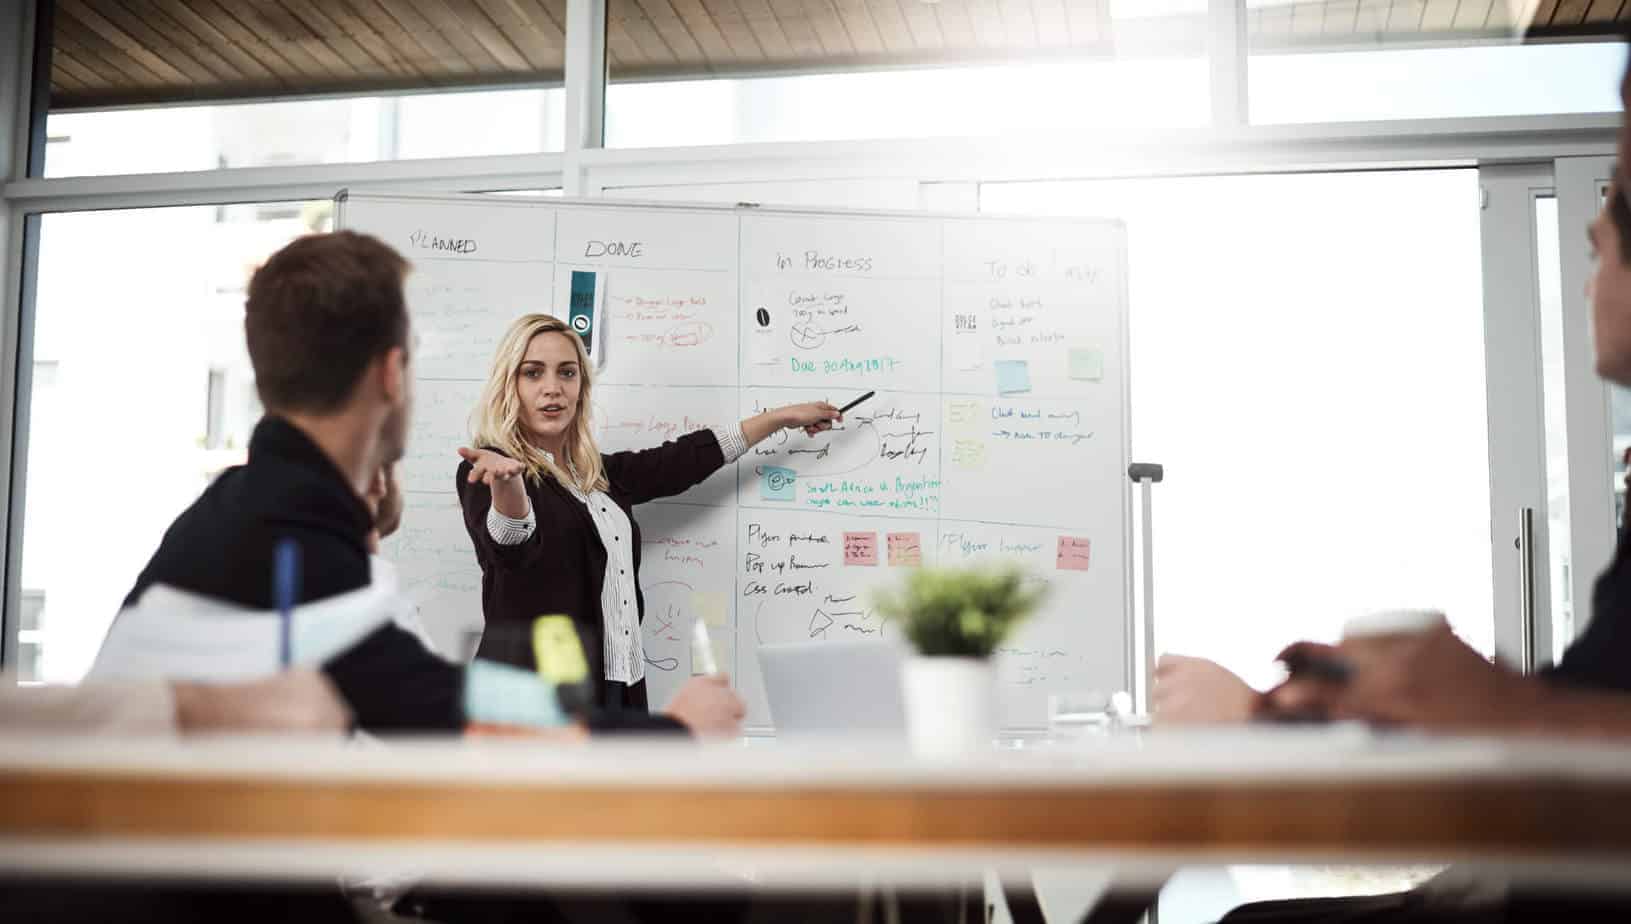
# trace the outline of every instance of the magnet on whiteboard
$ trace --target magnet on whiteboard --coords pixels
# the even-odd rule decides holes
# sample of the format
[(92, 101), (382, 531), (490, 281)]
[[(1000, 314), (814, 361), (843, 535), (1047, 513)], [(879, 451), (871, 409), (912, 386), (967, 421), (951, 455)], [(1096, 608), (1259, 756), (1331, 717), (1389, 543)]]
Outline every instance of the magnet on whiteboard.
[(568, 325), (581, 339), (586, 351), (597, 368), (604, 365), (603, 337), (598, 329), (602, 318), (605, 289), (605, 280), (594, 271), (575, 271), (571, 272), (568, 303)]

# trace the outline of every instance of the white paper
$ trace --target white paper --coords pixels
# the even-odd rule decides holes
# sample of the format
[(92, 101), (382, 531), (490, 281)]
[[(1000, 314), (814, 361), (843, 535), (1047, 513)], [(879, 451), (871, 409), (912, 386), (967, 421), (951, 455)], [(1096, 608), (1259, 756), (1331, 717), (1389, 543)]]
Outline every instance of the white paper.
[(748, 342), (748, 361), (750, 366), (772, 366), (782, 361), (784, 352), (783, 348), (785, 341), (778, 336), (778, 328), (771, 326), (769, 327), (755, 327), (745, 331)]
[[(161, 677), (205, 681), (233, 681), (265, 676), (279, 672), (281, 620), (277, 611), (248, 609), (157, 584), (117, 616), (86, 679), (91, 682)], [(386, 578), (360, 590), (296, 608), (291, 615), (291, 661), (297, 665), (314, 666), (324, 664), (391, 620), (400, 607), (394, 582)]]

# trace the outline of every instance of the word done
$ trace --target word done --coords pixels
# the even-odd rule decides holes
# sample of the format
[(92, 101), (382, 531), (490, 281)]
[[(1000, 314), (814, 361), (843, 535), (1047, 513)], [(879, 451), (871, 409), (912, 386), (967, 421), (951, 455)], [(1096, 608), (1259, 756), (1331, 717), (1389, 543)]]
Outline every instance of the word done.
[(608, 241), (590, 240), (586, 246), (584, 255), (587, 259), (607, 256), (637, 258), (644, 256), (643, 242)]

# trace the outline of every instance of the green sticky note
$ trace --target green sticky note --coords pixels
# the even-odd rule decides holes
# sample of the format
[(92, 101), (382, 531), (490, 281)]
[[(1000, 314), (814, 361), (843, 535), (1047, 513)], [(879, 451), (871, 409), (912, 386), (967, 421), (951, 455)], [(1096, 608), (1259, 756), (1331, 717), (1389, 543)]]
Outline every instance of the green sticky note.
[(998, 394), (1003, 395), (1028, 392), (1032, 389), (1026, 360), (998, 360), (994, 364)]
[(1099, 350), (1087, 348), (1071, 348), (1068, 353), (1068, 374), (1071, 379), (1097, 381), (1103, 380), (1103, 356)]

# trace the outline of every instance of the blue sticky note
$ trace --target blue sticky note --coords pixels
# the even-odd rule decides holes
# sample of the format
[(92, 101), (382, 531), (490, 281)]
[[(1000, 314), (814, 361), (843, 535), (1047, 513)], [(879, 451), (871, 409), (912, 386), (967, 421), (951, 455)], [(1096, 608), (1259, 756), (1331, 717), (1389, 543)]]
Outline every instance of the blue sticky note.
[(1003, 395), (1030, 392), (1031, 386), (1027, 360), (998, 360), (993, 363), (995, 369), (998, 394)]
[(477, 659), (465, 670), (464, 709), (467, 721), (479, 723), (549, 728), (566, 724), (570, 719), (561, 709), (554, 686), (535, 673), (510, 665)]
[(769, 501), (791, 502), (796, 500), (796, 473), (790, 469), (773, 466), (764, 466), (760, 468), (761, 484), (761, 499)]

